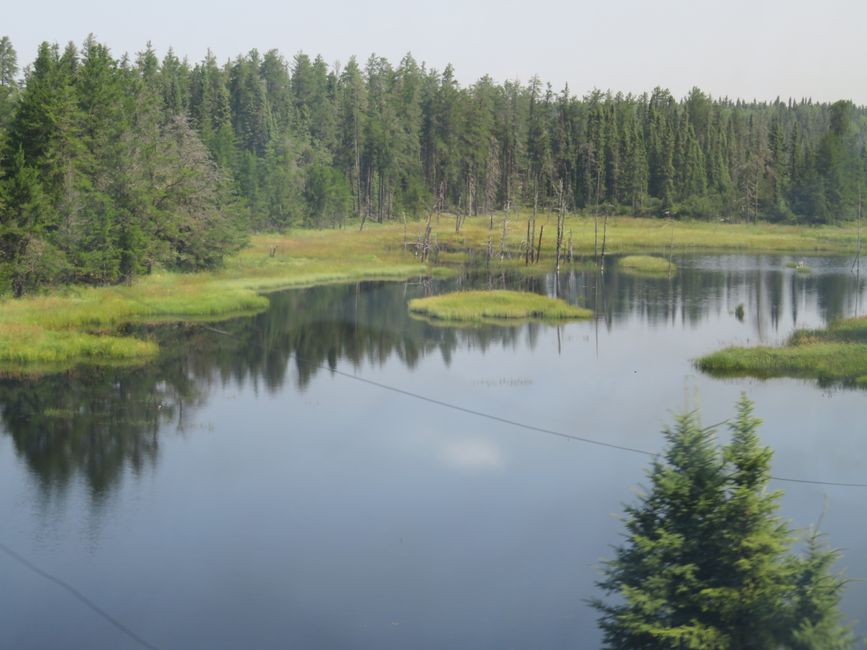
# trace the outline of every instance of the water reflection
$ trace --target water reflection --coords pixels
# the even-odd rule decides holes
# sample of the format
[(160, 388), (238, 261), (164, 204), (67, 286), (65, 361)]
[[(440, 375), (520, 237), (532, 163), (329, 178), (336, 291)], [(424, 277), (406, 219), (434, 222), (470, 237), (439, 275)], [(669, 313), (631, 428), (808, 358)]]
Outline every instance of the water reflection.
[[(447, 362), (460, 346), (486, 350), (491, 344), (515, 345), (521, 331), (514, 328), (481, 327), (473, 330), (440, 329), (407, 317), (406, 301), (421, 289), (408, 285), (369, 283), (276, 294), (271, 297), (271, 308), (260, 316), (230, 321), (215, 327), (197, 325), (162, 327), (155, 331), (162, 351), (159, 361), (144, 368), (84, 368), (32, 380), (0, 379), (0, 417), (18, 455), (24, 459), (46, 495), (58, 495), (78, 475), (85, 479), (95, 500), (103, 499), (120, 478), (127, 465), (135, 474), (158, 460), (160, 428), (172, 424), (177, 431), (184, 431), (194, 411), (205, 402), (212, 386), (233, 382), (242, 386), (249, 383), (273, 393), (280, 391), (291, 375), (301, 390), (323, 366), (335, 368), (339, 360), (381, 363), (395, 355), (411, 370), (422, 356), (437, 351)], [(531, 331), (527, 340), (531, 348), (535, 339)]]
[[(159, 432), (164, 423), (175, 422), (178, 429), (183, 429), (190, 410), (203, 401), (204, 395), (194, 375), (188, 371), (187, 358), (178, 356), (141, 369), (102, 369), (83, 368), (34, 380), (17, 381), (8, 379), (0, 380), (0, 414), (6, 433), (12, 437), (15, 450), (26, 462), (46, 496), (59, 495), (77, 475), (86, 481), (93, 499), (99, 501), (106, 497), (126, 465), (136, 474), (157, 461), (159, 449)], [(178, 338), (165, 334), (164, 339)]]
[[(85, 480), (95, 501), (106, 498), (128, 467), (135, 475), (159, 460), (159, 434), (169, 428), (184, 432), (197, 409), (206, 403), (212, 387), (233, 383), (277, 394), (291, 378), (302, 391), (323, 366), (334, 369), (340, 360), (358, 367), (365, 363), (379, 364), (396, 357), (410, 371), (427, 355), (440, 354), (447, 365), (460, 349), (486, 350), (491, 346), (535, 348), (544, 325), (530, 323), (517, 327), (484, 326), (468, 329), (435, 326), (409, 317), (405, 305), (411, 297), (460, 287), (503, 286), (559, 295), (573, 303), (591, 306), (598, 312), (596, 325), (608, 329), (633, 327), (639, 337), (643, 328), (705, 328), (709, 340), (721, 340), (735, 332), (744, 340), (780, 342), (798, 325), (814, 326), (855, 312), (865, 288), (862, 280), (849, 273), (844, 260), (812, 260), (813, 274), (806, 276), (785, 268), (781, 257), (685, 257), (676, 260), (681, 272), (670, 278), (646, 278), (619, 274), (614, 266), (601, 276), (591, 272), (529, 277), (498, 275), (401, 284), (369, 283), (286, 292), (271, 296), (271, 309), (255, 317), (226, 322), (217, 327), (176, 325), (154, 329), (163, 351), (158, 361), (142, 369), (81, 368), (62, 374), (28, 380), (0, 379), (0, 413), (3, 428), (46, 496), (58, 495), (78, 476)], [(449, 457), (455, 462), (495, 463), (494, 453), (473, 447), (455, 450)], [(736, 330), (734, 313), (738, 304), (745, 304), (745, 324)]]

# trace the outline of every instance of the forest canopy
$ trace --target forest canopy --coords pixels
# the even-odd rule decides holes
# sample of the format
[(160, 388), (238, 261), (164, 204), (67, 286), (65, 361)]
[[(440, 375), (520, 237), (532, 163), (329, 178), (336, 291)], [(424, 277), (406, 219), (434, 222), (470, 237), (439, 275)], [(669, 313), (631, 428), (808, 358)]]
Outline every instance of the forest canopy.
[(158, 267), (185, 270), (212, 268), (243, 244), (245, 233), (293, 226), (336, 227), (350, 219), (388, 220), (444, 211), (470, 215), (530, 205), (653, 216), (665, 215), (806, 223), (834, 223), (857, 215), (864, 175), (867, 110), (846, 101), (827, 104), (803, 100), (752, 102), (712, 97), (695, 88), (682, 100), (660, 87), (641, 95), (594, 91), (580, 98), (534, 78), (526, 84), (484, 78), (462, 88), (451, 66), (434, 71), (407, 55), (395, 65), (382, 57), (332, 66), (300, 52), (289, 61), (274, 49), (262, 54), (255, 50), (221, 64), (212, 53), (194, 65), (169, 51), (160, 61), (150, 45), (134, 56), (117, 57), (91, 36), (80, 46), (42, 43), (35, 60), (22, 71), (9, 38), (0, 38), (0, 292), (19, 295), (43, 285), (65, 282), (114, 283)]

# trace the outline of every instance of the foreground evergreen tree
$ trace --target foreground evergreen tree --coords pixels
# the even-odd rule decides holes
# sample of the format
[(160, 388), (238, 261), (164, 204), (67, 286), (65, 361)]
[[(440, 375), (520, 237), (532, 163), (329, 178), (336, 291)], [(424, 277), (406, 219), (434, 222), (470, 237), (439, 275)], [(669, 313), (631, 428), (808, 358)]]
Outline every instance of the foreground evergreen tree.
[(614, 600), (592, 602), (599, 612), (606, 648), (773, 649), (840, 649), (853, 647), (851, 634), (841, 621), (838, 604), (845, 581), (829, 571), (838, 554), (824, 547), (816, 533), (809, 538), (803, 558), (792, 554), (793, 531), (776, 514), (781, 492), (768, 492), (771, 452), (760, 444), (756, 431), (760, 421), (752, 416), (752, 404), (742, 396), (729, 445), (718, 448), (713, 430), (701, 428), (695, 413), (679, 417), (674, 428), (664, 432), (668, 448), (649, 470), (650, 487), (636, 505), (626, 507), (626, 543), (616, 549), (616, 557), (605, 565), (600, 587)]

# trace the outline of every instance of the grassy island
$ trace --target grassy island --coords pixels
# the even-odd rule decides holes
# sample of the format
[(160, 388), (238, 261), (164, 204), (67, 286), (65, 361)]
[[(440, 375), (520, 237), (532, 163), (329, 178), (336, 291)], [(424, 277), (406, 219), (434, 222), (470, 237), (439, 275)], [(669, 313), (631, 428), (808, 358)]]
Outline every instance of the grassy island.
[(661, 276), (676, 272), (676, 265), (663, 258), (646, 255), (630, 255), (620, 259), (617, 264), (618, 269), (626, 273), (645, 275)]
[(702, 357), (695, 362), (698, 368), (713, 375), (722, 376), (753, 376), (761, 378), (784, 377), (814, 378), (823, 384), (837, 383), (867, 387), (867, 317), (860, 317), (835, 322), (824, 330), (800, 330), (794, 333), (784, 347), (731, 347)]
[(546, 320), (584, 319), (592, 317), (592, 311), (570, 305), (562, 300), (527, 292), (497, 290), (493, 291), (475, 291), (455, 292), (426, 298), (414, 299), (409, 302), (410, 313), (436, 320), (463, 323), (527, 320), (527, 319)]
[(786, 263), (786, 268), (795, 269), (798, 273), (807, 274), (811, 273), (811, 269), (806, 263), (802, 261), (796, 262), (790, 262)]

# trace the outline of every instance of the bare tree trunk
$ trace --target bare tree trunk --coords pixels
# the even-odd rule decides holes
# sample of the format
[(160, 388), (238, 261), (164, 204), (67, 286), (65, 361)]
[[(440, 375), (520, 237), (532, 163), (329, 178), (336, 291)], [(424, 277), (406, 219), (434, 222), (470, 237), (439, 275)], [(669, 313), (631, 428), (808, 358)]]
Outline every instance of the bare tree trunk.
[(555, 268), (556, 272), (560, 272), (560, 267), (561, 251), (563, 244), (565, 221), (565, 206), (563, 182), (561, 178), (558, 187), (558, 203), (559, 203), (557, 219), (556, 249), (555, 254)]
[(544, 224), (541, 224), (540, 227), (538, 243), (535, 261), (537, 264), (540, 259), (543, 233), (544, 228)]
[(758, 211), (759, 190), (760, 180), (760, 162), (757, 157), (756, 168), (755, 184), (754, 201), (754, 224), (757, 223)]
[(601, 177), (601, 172), (597, 164), (597, 178), (596, 197), (594, 213), (594, 262), (597, 268), (599, 264), (598, 251), (598, 223), (599, 201)]
[(527, 224), (527, 230), (525, 244), (525, 266), (529, 264), (530, 252), (532, 247), (531, 230), (531, 222), (528, 217)]
[(537, 188), (538, 175), (534, 179), (534, 200), (532, 218), (532, 222), (533, 226), (532, 231), (532, 239), (530, 240), (531, 258), (531, 262), (535, 262), (538, 261), (538, 255), (533, 255), (533, 246), (535, 238), (536, 222), (538, 207), (538, 186)]
[(357, 106), (354, 115), (354, 168), (356, 191), (356, 214), (361, 214), (361, 204), (362, 200), (361, 193), (360, 155), (359, 146), (359, 130), (358, 109)]
[[(862, 249), (861, 244), (861, 234), (862, 212), (862, 191), (859, 186), (859, 210), (858, 217), (857, 240), (857, 269), (860, 276), (861, 258), (861, 253)], [(860, 288), (858, 290), (860, 293)]]
[(605, 264), (605, 257), (607, 234), (607, 229), (608, 213), (606, 212), (603, 223), (603, 236), (601, 252), (601, 268), (604, 272)]
[(489, 265), (490, 261), (493, 256), (493, 215), (491, 215), (489, 222), (489, 233), (487, 245), (486, 258), (486, 264)]
[(431, 246), (431, 239), (432, 225), (429, 217), (426, 227), (424, 239), (423, 252), (422, 261), (427, 261), (430, 254)]
[(674, 234), (674, 222), (672, 218), (671, 223), (671, 235), (670, 248), (669, 259), (668, 274), (669, 278), (671, 277), (672, 267), (673, 248)]

